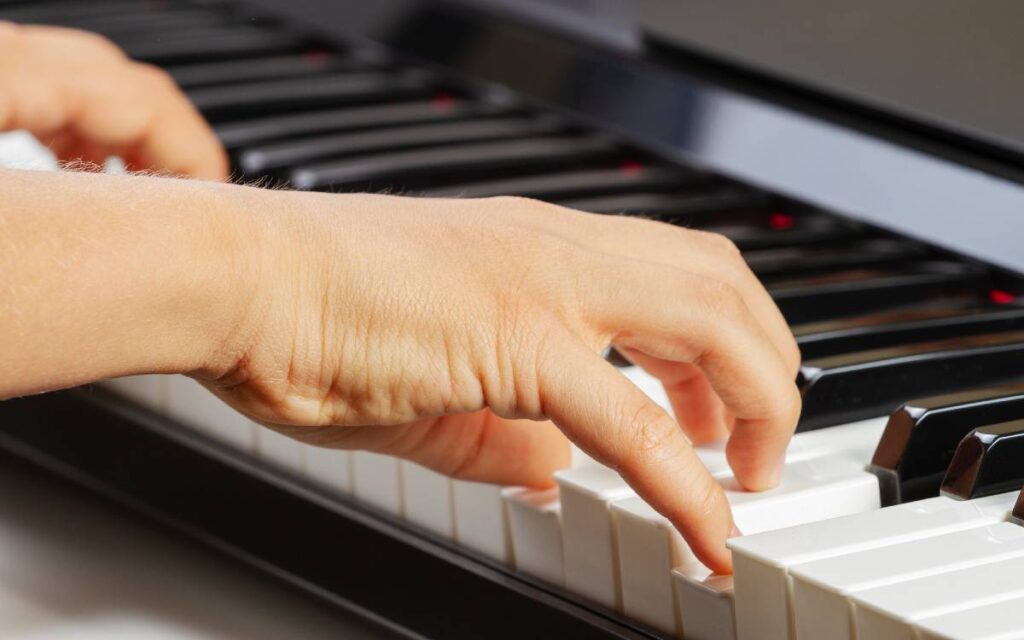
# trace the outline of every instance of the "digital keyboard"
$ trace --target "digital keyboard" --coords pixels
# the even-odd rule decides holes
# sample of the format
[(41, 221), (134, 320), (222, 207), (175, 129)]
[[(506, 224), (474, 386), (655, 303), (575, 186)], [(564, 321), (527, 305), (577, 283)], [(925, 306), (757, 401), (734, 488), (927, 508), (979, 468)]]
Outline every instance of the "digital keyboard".
[[(720, 444), (698, 447), (700, 458), (724, 488), (743, 536), (731, 540), (736, 575), (714, 575), (698, 562), (678, 532), (613, 471), (575, 450), (571, 467), (556, 474), (557, 488), (544, 491), (455, 481), (410, 463), (377, 454), (313, 448), (255, 425), (186, 377), (148, 375), (0, 403), (0, 445), (343, 607), (347, 607), (414, 638), (694, 638), (700, 640), (1024, 638), (1024, 499), (1024, 298), (1024, 261), (1012, 253), (978, 246), (961, 216), (947, 215), (965, 191), (975, 196), (972, 224), (998, 236), (1002, 212), (1024, 204), (1024, 188), (1011, 180), (1016, 168), (963, 145), (922, 152), (920, 139), (889, 135), (890, 122), (841, 121), (785, 98), (771, 103), (743, 76), (661, 48), (639, 54), (615, 37), (595, 37), (537, 25), (507, 6), (386, 0), (373, 4), (296, 0), (288, 5), (220, 0), (0, 0), (0, 20), (64, 25), (103, 33), (136, 59), (164, 67), (212, 124), (240, 180), (329, 192), (381, 191), (432, 197), (526, 196), (602, 215), (634, 216), (720, 233), (735, 241), (792, 326), (803, 355), (798, 381), (805, 406), (777, 489), (747, 493), (735, 483)], [(611, 354), (624, 375), (671, 411), (658, 381)], [(837, 178), (825, 161), (846, 154), (867, 164)], [(888, 187), (893, 167), (901, 171), (902, 190)], [(927, 204), (934, 217), (920, 225)]]

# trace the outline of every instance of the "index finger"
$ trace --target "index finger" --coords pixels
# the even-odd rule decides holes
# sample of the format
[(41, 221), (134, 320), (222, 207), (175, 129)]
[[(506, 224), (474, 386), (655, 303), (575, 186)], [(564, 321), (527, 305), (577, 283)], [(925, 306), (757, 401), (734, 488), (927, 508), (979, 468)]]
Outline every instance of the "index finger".
[(697, 558), (716, 572), (731, 573), (731, 557), (724, 543), (735, 532), (731, 512), (723, 490), (700, 461), (690, 443), (669, 415), (606, 361), (569, 336), (564, 348), (540, 364), (539, 376), (542, 410), (573, 440), (593, 457), (617, 470), (630, 485), (656, 510), (667, 517), (684, 536)]

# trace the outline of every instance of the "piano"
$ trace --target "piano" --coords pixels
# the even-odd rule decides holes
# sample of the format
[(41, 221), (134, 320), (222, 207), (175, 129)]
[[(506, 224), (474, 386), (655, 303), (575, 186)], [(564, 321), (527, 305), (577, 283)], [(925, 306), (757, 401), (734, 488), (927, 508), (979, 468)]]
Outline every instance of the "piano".
[[(636, 496), (615, 472), (579, 454), (548, 492), (454, 481), (415, 465), (375, 454), (311, 448), (256, 426), (181, 376), (139, 376), (0, 403), (0, 446), (334, 604), (356, 612), (410, 637), (431, 638), (962, 639), (1024, 638), (1024, 357), (1024, 194), (1019, 90), (1000, 81), (1019, 47), (1010, 3), (817, 3), (501, 0), (333, 2), (322, 0), (0, 0), (0, 20), (64, 25), (103, 33), (136, 59), (164, 67), (215, 127), (239, 179), (330, 192), (385, 190), (416, 196), (524, 195), (603, 215), (639, 216), (722, 233), (734, 241), (781, 307), (800, 343), (804, 409), (779, 488), (754, 495), (736, 487), (721, 446), (701, 446), (700, 456), (726, 489), (743, 536), (732, 539), (735, 575), (710, 575), (667, 521)], [(610, 353), (624, 374), (664, 405), (664, 393), (650, 377)]]

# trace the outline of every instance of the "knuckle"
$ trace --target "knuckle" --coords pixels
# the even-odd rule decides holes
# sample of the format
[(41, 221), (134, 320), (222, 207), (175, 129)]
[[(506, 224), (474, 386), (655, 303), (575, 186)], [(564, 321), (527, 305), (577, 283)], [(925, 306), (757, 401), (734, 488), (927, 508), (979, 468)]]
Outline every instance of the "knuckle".
[(732, 258), (740, 258), (741, 254), (740, 250), (734, 241), (723, 235), (718, 233), (697, 230), (698, 237), (717, 252), (725, 256)]
[(658, 407), (646, 402), (634, 414), (628, 422), (630, 439), (627, 445), (638, 471), (646, 470), (652, 464), (673, 458), (679, 454), (680, 433), (677, 424)]
[(696, 286), (698, 290), (697, 294), (711, 314), (718, 316), (722, 321), (730, 321), (740, 318), (742, 313), (745, 309), (746, 305), (742, 295), (736, 287), (726, 281), (707, 277), (698, 277)]
[(85, 31), (78, 32), (80, 40), (97, 52), (105, 55), (112, 56), (123, 57), (124, 55), (120, 47), (116, 44), (108, 37), (98, 33)]
[(176, 84), (170, 75), (162, 69), (156, 66), (145, 63), (134, 63), (134, 68), (141, 78), (142, 78), (152, 86), (160, 88), (176, 88)]

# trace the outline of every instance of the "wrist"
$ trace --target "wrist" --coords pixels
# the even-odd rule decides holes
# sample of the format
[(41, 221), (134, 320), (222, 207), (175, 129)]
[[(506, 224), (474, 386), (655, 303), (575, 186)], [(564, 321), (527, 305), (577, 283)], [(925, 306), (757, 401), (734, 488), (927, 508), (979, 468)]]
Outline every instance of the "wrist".
[(192, 358), (178, 363), (176, 369), (202, 378), (217, 379), (230, 374), (249, 351), (263, 323), (267, 299), (262, 290), (273, 233), (268, 224), (268, 217), (259, 211), (267, 192), (243, 186), (185, 181), (194, 189), (197, 202), (194, 214), (188, 217), (189, 269), (183, 281), (187, 323), (194, 328)]

